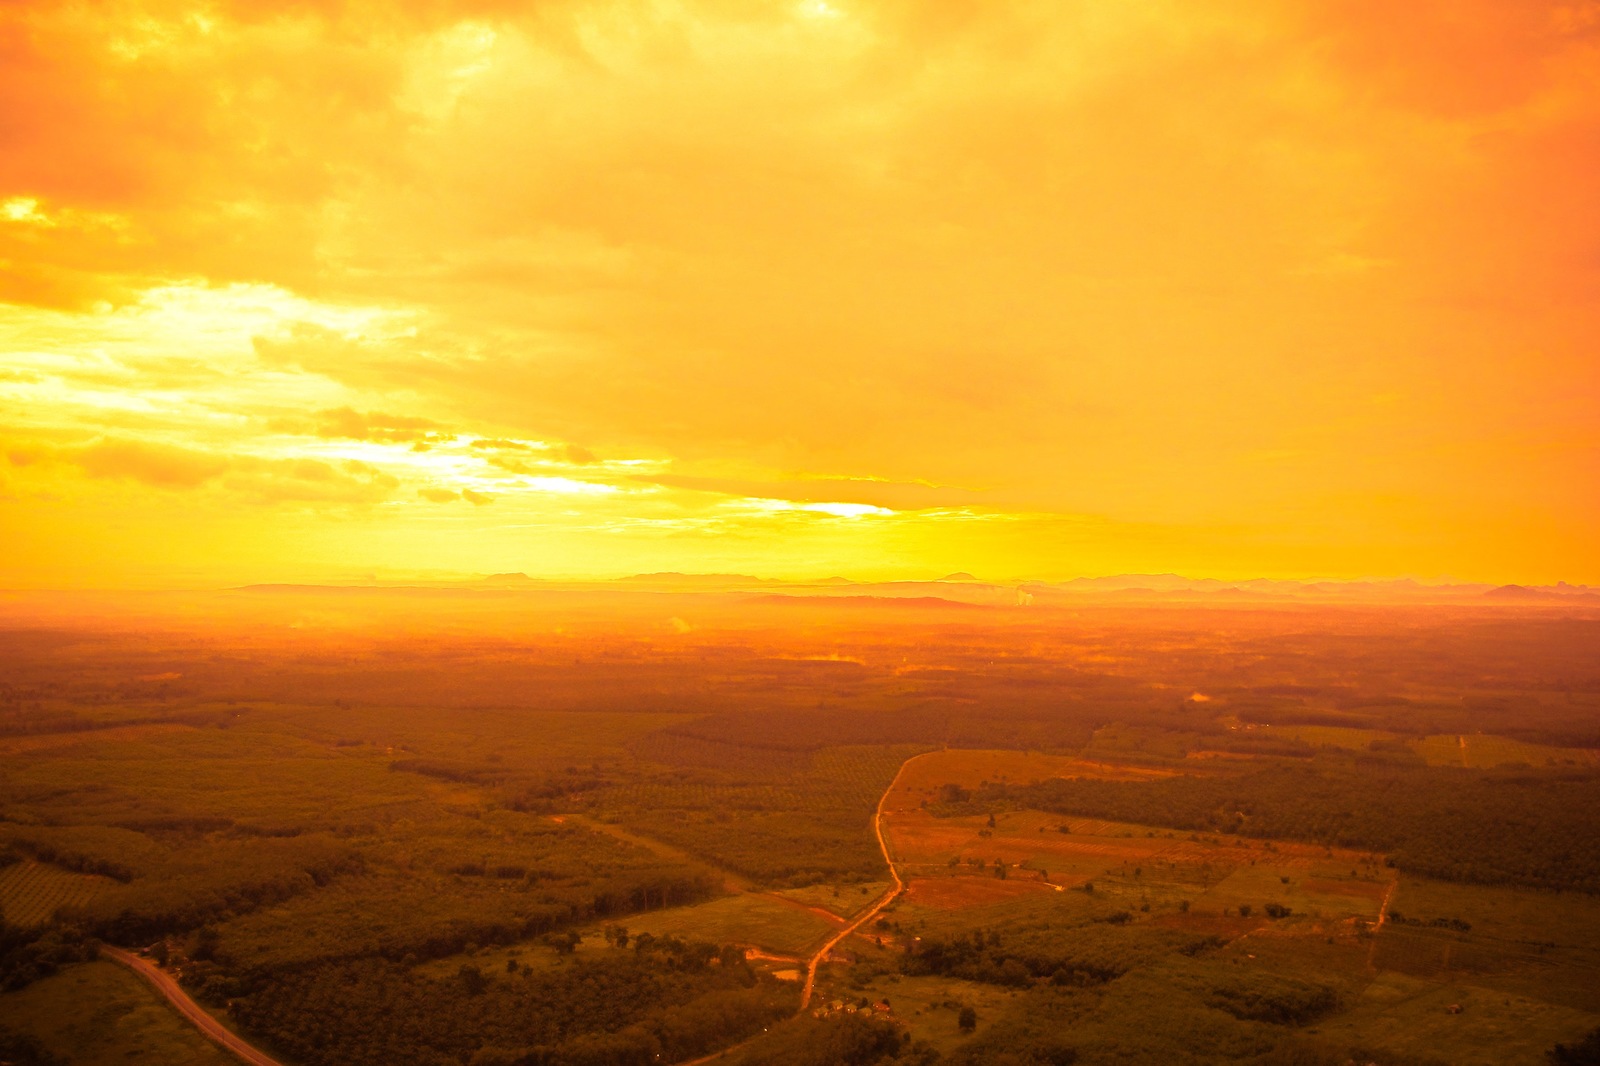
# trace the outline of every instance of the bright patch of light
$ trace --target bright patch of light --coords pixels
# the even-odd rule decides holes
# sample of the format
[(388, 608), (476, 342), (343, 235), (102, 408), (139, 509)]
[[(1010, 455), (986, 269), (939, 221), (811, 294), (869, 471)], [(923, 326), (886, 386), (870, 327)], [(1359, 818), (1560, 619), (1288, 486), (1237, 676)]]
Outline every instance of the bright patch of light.
[(513, 484), (536, 491), (567, 494), (588, 494), (592, 495), (617, 493), (621, 490), (615, 486), (582, 481), (561, 477), (538, 476), (520, 478)]
[(854, 518), (869, 515), (885, 515), (894, 514), (892, 510), (874, 505), (851, 503), (826, 502), (800, 505), (799, 510), (828, 514), (838, 517)]
[(446, 118), (476, 81), (492, 69), (494, 48), (500, 36), (491, 26), (470, 22), (456, 25), (434, 36), (414, 56), (410, 65), (408, 82), (401, 94), (401, 102), (406, 108), (436, 120)]
[(824, 0), (805, 0), (798, 8), (800, 14), (805, 17), (816, 19), (839, 19), (843, 13)]
[(400, 317), (400, 313), (385, 308), (340, 306), (307, 300), (277, 286), (258, 284), (234, 284), (216, 287), (200, 284), (180, 284), (148, 290), (141, 299), (138, 312), (165, 325), (198, 333), (230, 333), (248, 335), (272, 332), (296, 324), (308, 324), (351, 337), (365, 335), (377, 325)]
[(17, 197), (6, 200), (0, 207), (0, 213), (7, 221), (44, 226), (53, 226), (54, 222), (38, 210), (38, 200), (28, 197)]
[(743, 505), (765, 513), (810, 512), (844, 518), (858, 518), (867, 516), (890, 515), (896, 513), (890, 509), (868, 504), (836, 502), (798, 503), (787, 500), (751, 498), (742, 501)]

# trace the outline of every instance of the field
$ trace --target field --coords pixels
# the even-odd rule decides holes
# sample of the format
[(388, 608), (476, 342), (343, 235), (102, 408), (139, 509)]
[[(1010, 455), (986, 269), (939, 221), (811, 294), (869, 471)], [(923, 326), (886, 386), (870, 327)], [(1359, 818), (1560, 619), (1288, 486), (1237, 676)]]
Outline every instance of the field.
[[(771, 972), (791, 968), (797, 958), (811, 951), (840, 923), (772, 895), (750, 893), (731, 896), (687, 907), (672, 908), (636, 915), (616, 923), (635, 941), (640, 934), (716, 944), (731, 944), (747, 950), (756, 965)], [(571, 955), (562, 953), (536, 939), (449, 956), (426, 964), (417, 972), (445, 978), (468, 962), (490, 971), (504, 970), (508, 961), (516, 958), (519, 966), (544, 971), (567, 960), (602, 957), (616, 950), (604, 936), (609, 923), (597, 923), (575, 930), (581, 938)]]
[(237, 1066), (238, 1060), (206, 1040), (134, 975), (107, 961), (80, 965), (0, 998), (0, 1026), (34, 1036), (46, 1049), (76, 1066)]
[(1254, 727), (1251, 732), (1262, 736), (1291, 738), (1314, 746), (1366, 751), (1374, 744), (1402, 744), (1432, 765), (1490, 769), (1502, 766), (1558, 767), (1565, 766), (1587, 767), (1600, 764), (1600, 751), (1533, 743), (1508, 737), (1482, 733), (1434, 734), (1418, 738), (1405, 738), (1389, 731), (1331, 726), (1286, 725)]
[(1536, 767), (1553, 766), (1591, 766), (1596, 764), (1598, 753), (1592, 750), (1564, 748), (1529, 743), (1505, 737), (1481, 734), (1430, 735), (1412, 744), (1412, 748), (1433, 765), (1458, 765), (1473, 768), (1489, 768), (1520, 765)]
[(1006, 750), (961, 749), (952, 751), (930, 752), (909, 762), (890, 797), (890, 809), (904, 809), (913, 799), (917, 802), (931, 797), (940, 786), (950, 782), (971, 788), (988, 781), (1022, 783), (1061, 777), (1084, 777), (1117, 780), (1140, 780), (1152, 777), (1173, 775), (1174, 770), (1138, 766), (1111, 761), (1091, 761), (1077, 756)]
[(109, 878), (72, 873), (44, 863), (23, 860), (0, 869), (0, 917), (14, 925), (33, 926), (48, 922), (59, 908), (81, 908), (114, 884)]
[(783, 890), (776, 894), (782, 897), (812, 907), (820, 908), (845, 919), (853, 917), (868, 906), (891, 886), (888, 881), (870, 881), (840, 885), (821, 884)]
[[(1373, 918), (1393, 876), (1378, 856), (1353, 850), (1180, 832), (1159, 827), (1068, 817), (1034, 811), (1010, 811), (995, 815), (993, 825), (982, 815), (938, 817), (922, 805), (936, 800), (942, 783), (975, 784), (1004, 772), (1018, 780), (1035, 781), (1043, 775), (1132, 780), (1170, 776), (1170, 772), (1092, 764), (1074, 760), (1000, 752), (944, 750), (915, 758), (886, 805), (886, 836), (899, 868), (913, 879), (907, 898), (934, 906), (955, 906), (963, 896), (983, 901), (1052, 888), (1079, 888), (1091, 882), (1099, 894), (1114, 894), (1155, 909), (1183, 903), (1193, 915), (1230, 913), (1239, 906), (1277, 902), (1319, 919)], [(1006, 880), (995, 878), (995, 863), (1005, 868)]]
[[(1121, 1061), (1136, 1047), (1151, 1061), (1185, 1047), (1234, 1058), (1288, 1039), (1309, 1056), (1319, 1046), (1379, 1048), (1394, 1061), (1473, 1064), (1542, 1062), (1544, 1049), (1600, 1025), (1600, 899), (1577, 894), (1465, 885), (1401, 875), (1371, 853), (1281, 841), (1262, 841), (1023, 810), (937, 817), (941, 785), (1100, 773), (1070, 759), (1008, 753), (943, 750), (914, 759), (886, 806), (886, 832), (908, 888), (884, 915), (885, 948), (872, 937), (851, 938), (855, 966), (825, 966), (822, 995), (841, 1001), (888, 999), (910, 1033), (949, 1054), (960, 1048), (976, 1063), (995, 1048), (1035, 1038), (1041, 1017), (1070, 1018), (1081, 1062)], [(1217, 1014), (1215, 1005), (1238, 995), (1316, 1020), (1293, 1030)], [(948, 1003), (976, 1003), (983, 989), (977, 1032), (957, 1032)], [(1040, 984), (1026, 975), (1060, 965), (1081, 976)], [(948, 970), (924, 975), (904, 960), (921, 956)], [(1385, 905), (1394, 919), (1379, 923)]]

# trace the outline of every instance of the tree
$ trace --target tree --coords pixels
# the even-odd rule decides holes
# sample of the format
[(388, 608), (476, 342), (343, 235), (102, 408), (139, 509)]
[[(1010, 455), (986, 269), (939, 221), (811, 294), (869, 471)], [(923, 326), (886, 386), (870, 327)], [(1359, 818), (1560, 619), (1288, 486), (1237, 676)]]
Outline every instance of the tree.
[(1594, 1029), (1582, 1040), (1569, 1045), (1565, 1044), (1557, 1044), (1546, 1053), (1546, 1059), (1553, 1066), (1600, 1066), (1600, 1029)]
[(480, 995), (488, 989), (489, 980), (476, 965), (464, 964), (457, 970), (457, 976), (468, 994), (474, 996)]
[(976, 1010), (969, 1005), (961, 1008), (958, 1015), (958, 1027), (965, 1032), (970, 1032), (975, 1029), (977, 1022)]

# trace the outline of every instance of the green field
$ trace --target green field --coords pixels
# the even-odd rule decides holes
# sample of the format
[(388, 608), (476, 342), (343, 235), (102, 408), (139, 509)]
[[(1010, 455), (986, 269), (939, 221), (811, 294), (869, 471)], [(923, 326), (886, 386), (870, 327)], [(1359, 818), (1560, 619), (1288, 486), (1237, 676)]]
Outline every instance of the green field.
[(1562, 748), (1530, 743), (1506, 737), (1482, 734), (1460, 734), (1456, 735), (1430, 735), (1412, 743), (1411, 747), (1432, 765), (1449, 765), (1485, 769), (1508, 765), (1525, 765), (1533, 767), (1560, 766), (1594, 766), (1596, 753), (1588, 749)]
[(915, 1039), (924, 1041), (946, 1055), (971, 1040), (973, 1035), (959, 1029), (958, 1018), (960, 1008), (970, 1006), (976, 1011), (982, 1028), (995, 1019), (1016, 1012), (1021, 1006), (1026, 995), (1016, 990), (947, 977), (911, 977), (892, 973), (875, 977), (859, 984), (830, 990), (831, 996), (821, 1004), (827, 1006), (865, 998), (872, 1002), (888, 1001), (895, 1019), (902, 1023)]
[(0, 869), (0, 914), (7, 923), (23, 926), (35, 926), (49, 921), (61, 907), (73, 908), (83, 906), (115, 884), (109, 878), (74, 873), (43, 863), (31, 861), (20, 861)]
[(783, 890), (775, 894), (807, 905), (819, 907), (845, 918), (851, 918), (870, 905), (890, 887), (890, 883), (885, 880), (841, 885), (822, 884)]
[(123, 1066), (140, 1063), (149, 1066), (237, 1066), (238, 1060), (215, 1046), (171, 1009), (144, 982), (114, 964), (104, 961), (77, 965), (19, 991), (0, 995), (0, 1025), (36, 1037), (48, 1050), (75, 1066)]
[[(617, 921), (633, 937), (643, 934), (716, 944), (735, 944), (775, 954), (801, 956), (814, 949), (837, 926), (817, 915), (762, 894), (737, 894), (690, 906), (672, 908), (628, 916)], [(476, 950), (472, 955), (453, 955), (427, 964), (420, 972), (446, 977), (468, 960), (486, 970), (502, 971), (511, 958), (537, 970), (559, 962), (561, 957), (551, 948), (536, 940), (496, 948)], [(576, 952), (579, 956), (614, 950), (604, 938), (605, 923), (596, 923), (577, 930), (582, 937)]]
[[(1432, 734), (1403, 742), (1431, 765), (1452, 766), (1488, 769), (1507, 765), (1593, 767), (1596, 763), (1596, 751), (1584, 748), (1567, 748), (1527, 742), (1508, 737), (1483, 733)], [(1401, 739), (1397, 733), (1381, 730), (1334, 726), (1291, 725), (1275, 726), (1260, 725), (1251, 730), (1258, 735), (1299, 740), (1313, 746), (1360, 750), (1368, 749), (1374, 742), (1394, 742)]]

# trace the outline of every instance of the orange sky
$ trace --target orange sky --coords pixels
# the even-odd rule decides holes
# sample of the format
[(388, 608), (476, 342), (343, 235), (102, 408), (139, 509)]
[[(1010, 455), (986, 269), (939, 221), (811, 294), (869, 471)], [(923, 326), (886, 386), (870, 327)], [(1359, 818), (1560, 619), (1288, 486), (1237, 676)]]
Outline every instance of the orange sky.
[(0, 5), (0, 586), (151, 585), (464, 571), (599, 576), (665, 569), (893, 578), (965, 569), (993, 579), (1168, 570), (1216, 576), (1361, 576), (1600, 582), (1600, 2), (1303, 0), (631, 2), (147, 3)]

